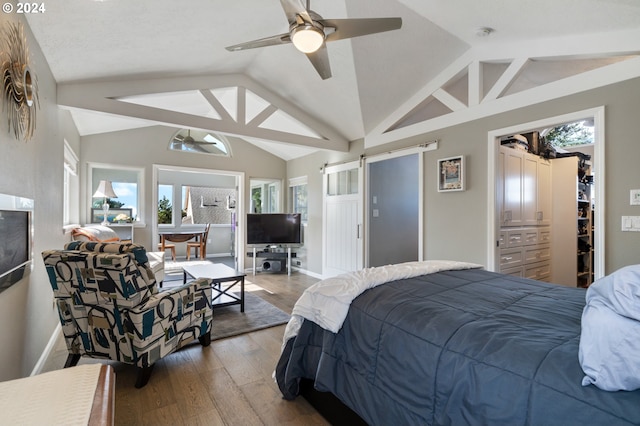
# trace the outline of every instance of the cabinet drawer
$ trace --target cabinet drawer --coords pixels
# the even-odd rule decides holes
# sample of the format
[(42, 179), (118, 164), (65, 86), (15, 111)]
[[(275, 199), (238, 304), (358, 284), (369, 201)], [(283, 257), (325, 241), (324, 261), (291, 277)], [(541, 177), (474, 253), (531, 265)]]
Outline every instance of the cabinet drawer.
[(498, 243), (498, 247), (501, 248), (506, 248), (507, 242), (507, 231), (501, 231), (499, 232)]
[(506, 268), (501, 268), (500, 273), (507, 275), (521, 278), (524, 277), (523, 272), (523, 268), (521, 267), (508, 267)]
[(551, 241), (551, 230), (548, 228), (542, 228), (538, 230), (538, 242), (542, 244), (543, 243), (550, 243)]
[(500, 263), (501, 269), (517, 266), (521, 265), (523, 261), (522, 249), (506, 249), (500, 251)]
[(507, 247), (509, 248), (522, 246), (524, 239), (524, 231), (522, 230), (509, 230), (511, 231), (507, 231)]
[(551, 267), (550, 262), (538, 262), (540, 263), (529, 264), (524, 267), (524, 276), (531, 279), (543, 281), (548, 280), (551, 274)]
[(523, 231), (523, 245), (533, 245), (538, 244), (539, 240), (539, 234), (537, 229), (535, 228), (531, 228), (533, 229), (527, 229)]
[(533, 246), (529, 248), (524, 248), (524, 259), (526, 263), (550, 260), (551, 256), (550, 249), (550, 245), (539, 245), (537, 246)]

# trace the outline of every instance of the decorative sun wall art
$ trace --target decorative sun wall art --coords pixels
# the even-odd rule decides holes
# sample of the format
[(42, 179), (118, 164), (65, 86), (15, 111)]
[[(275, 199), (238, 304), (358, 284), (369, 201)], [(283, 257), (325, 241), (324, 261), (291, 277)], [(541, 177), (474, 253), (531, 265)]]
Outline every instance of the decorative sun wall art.
[(15, 138), (27, 141), (33, 137), (36, 125), (36, 110), (39, 106), (37, 96), (37, 78), (31, 71), (29, 65), (29, 52), (22, 24), (14, 23), (10, 23), (0, 32), (0, 74), (2, 78), (2, 92), (3, 110), (6, 114), (9, 132), (13, 131)]

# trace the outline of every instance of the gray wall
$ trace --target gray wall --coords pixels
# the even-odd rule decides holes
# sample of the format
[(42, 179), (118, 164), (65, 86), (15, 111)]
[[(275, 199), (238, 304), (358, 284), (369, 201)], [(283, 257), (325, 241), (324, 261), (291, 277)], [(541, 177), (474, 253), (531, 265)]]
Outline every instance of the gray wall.
[(63, 141), (65, 137), (74, 148), (78, 146), (79, 137), (68, 113), (60, 111), (56, 105), (56, 85), (45, 59), (21, 15), (2, 13), (0, 17), (0, 28), (4, 28), (8, 22), (23, 22), (31, 59), (31, 70), (37, 77), (39, 89), (38, 95), (40, 107), (37, 113), (37, 124), (34, 137), (29, 141), (16, 140), (8, 130), (4, 111), (0, 120), (0, 140), (1, 144), (0, 167), (0, 192), (35, 199), (34, 222), (33, 269), (29, 277), (24, 279), (0, 294), (0, 380), (8, 380), (29, 375), (48, 342), (58, 322), (58, 316), (53, 306), (53, 294), (44, 269), (41, 254), (43, 250), (62, 246), (64, 242), (63, 229)]
[[(462, 260), (484, 264), (487, 258), (488, 245), (486, 229), (488, 207), (487, 135), (489, 131), (604, 105), (606, 109), (605, 160), (606, 169), (605, 210), (606, 214), (605, 273), (609, 273), (625, 265), (640, 263), (640, 234), (620, 231), (621, 215), (640, 215), (640, 206), (629, 206), (629, 190), (640, 188), (640, 168), (637, 163), (640, 156), (640, 144), (638, 140), (637, 117), (640, 110), (640, 78), (631, 80), (452, 127), (425, 134), (399, 144), (392, 144), (365, 150), (362, 141), (355, 143), (348, 154), (318, 153), (288, 162), (287, 171), (289, 177), (308, 175), (310, 220), (306, 231), (307, 269), (320, 275), (322, 271), (322, 174), (316, 173), (323, 164), (356, 159), (362, 154), (370, 155), (435, 139), (440, 139), (439, 150), (424, 153), (425, 165), (425, 210), (424, 250), (426, 259), (445, 259)], [(437, 159), (465, 155), (465, 192), (437, 193)]]

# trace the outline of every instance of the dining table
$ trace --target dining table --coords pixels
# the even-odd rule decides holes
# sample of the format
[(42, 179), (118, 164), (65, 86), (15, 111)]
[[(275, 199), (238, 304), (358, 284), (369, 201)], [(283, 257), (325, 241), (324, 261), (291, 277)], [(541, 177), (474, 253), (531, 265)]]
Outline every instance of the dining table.
[[(171, 230), (173, 231), (166, 230), (168, 231), (159, 231), (160, 241), (160, 248), (164, 253), (166, 242), (175, 242), (180, 243), (189, 241), (193, 239), (197, 242), (201, 241), (204, 235), (204, 231), (179, 231)], [(204, 254), (201, 250), (200, 255), (201, 259)]]

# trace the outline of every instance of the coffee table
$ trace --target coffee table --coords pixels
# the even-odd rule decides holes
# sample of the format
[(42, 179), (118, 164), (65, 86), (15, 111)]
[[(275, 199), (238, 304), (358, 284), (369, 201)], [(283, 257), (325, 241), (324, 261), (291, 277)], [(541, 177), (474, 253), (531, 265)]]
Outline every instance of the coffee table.
[[(186, 283), (188, 277), (192, 277), (193, 279), (204, 278), (212, 280), (212, 289), (215, 293), (212, 299), (212, 307), (219, 307), (240, 304), (240, 311), (244, 313), (244, 291), (245, 273), (236, 270), (223, 264), (217, 263), (183, 266), (184, 274), (184, 283)], [(240, 284), (240, 297), (228, 291), (238, 284)]]

